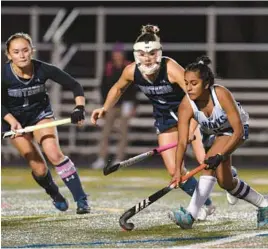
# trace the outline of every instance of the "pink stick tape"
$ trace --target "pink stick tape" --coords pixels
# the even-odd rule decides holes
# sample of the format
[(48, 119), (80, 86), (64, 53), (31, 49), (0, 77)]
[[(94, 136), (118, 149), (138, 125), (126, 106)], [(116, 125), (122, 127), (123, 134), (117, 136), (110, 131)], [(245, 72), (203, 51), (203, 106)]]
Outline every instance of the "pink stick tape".
[(177, 146), (177, 143), (172, 143), (170, 144), (158, 147), (157, 149), (156, 147), (157, 152), (160, 153), (166, 150), (173, 148)]

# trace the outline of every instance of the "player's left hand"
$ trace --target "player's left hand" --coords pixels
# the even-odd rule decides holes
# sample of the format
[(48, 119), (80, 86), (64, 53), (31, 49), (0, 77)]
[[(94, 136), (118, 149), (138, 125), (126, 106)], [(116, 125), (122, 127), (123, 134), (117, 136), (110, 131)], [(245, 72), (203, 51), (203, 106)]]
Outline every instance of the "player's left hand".
[(74, 124), (82, 125), (84, 123), (85, 117), (85, 107), (82, 105), (77, 105), (74, 109), (71, 114), (71, 122)]
[(220, 154), (216, 154), (215, 156), (212, 156), (205, 160), (204, 163), (207, 164), (207, 165), (206, 169), (209, 170), (209, 169), (216, 170), (216, 169), (220, 163), (224, 160), (224, 156)]
[(196, 136), (194, 134), (190, 134), (188, 138), (188, 144), (189, 144), (196, 140)]
[(171, 186), (172, 185), (176, 188), (180, 187), (179, 186), (181, 175), (179, 171), (177, 171), (172, 178), (169, 185)]

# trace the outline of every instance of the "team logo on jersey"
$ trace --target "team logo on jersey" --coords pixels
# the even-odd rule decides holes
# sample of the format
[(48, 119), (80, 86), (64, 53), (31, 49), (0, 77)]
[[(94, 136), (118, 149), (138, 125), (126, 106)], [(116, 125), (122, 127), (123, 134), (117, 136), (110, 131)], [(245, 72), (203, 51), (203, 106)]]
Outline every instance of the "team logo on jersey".
[(148, 95), (160, 95), (170, 93), (173, 91), (172, 86), (171, 86), (167, 84), (168, 85), (152, 86), (144, 86), (138, 85), (142, 92), (143, 92)]
[(27, 87), (20, 89), (22, 88), (16, 89), (8, 89), (8, 95), (12, 97), (27, 97), (43, 92), (47, 91), (46, 90), (45, 85), (36, 85), (38, 86)]
[(225, 122), (226, 124), (227, 118), (225, 115), (221, 115), (218, 119), (217, 117), (213, 122), (211, 121), (202, 121), (202, 126), (208, 129), (216, 130), (220, 128)]

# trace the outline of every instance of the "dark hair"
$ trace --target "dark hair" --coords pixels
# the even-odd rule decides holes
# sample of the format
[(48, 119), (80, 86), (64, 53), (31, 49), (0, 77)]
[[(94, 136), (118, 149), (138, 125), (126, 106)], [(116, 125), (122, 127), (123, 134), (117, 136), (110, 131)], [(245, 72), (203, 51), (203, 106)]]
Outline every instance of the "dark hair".
[(140, 35), (136, 40), (135, 42), (141, 42), (156, 41), (160, 41), (160, 37), (156, 34), (161, 30), (155, 25), (148, 24), (144, 26), (143, 25), (141, 29), (141, 33)]
[(20, 33), (16, 33), (10, 36), (6, 42), (5, 44), (6, 46), (6, 55), (8, 54), (10, 46), (11, 41), (12, 41), (18, 38), (22, 38), (26, 40), (26, 42), (27, 40), (31, 48), (34, 48), (32, 41), (32, 38), (27, 33), (19, 32)]
[(185, 72), (191, 71), (192, 72), (198, 72), (199, 74), (200, 79), (206, 84), (210, 84), (208, 85), (211, 86), (214, 84), (214, 78), (215, 78), (213, 73), (208, 65), (212, 62), (211, 61), (208, 56), (204, 56), (198, 57), (195, 62), (188, 64), (185, 69)]

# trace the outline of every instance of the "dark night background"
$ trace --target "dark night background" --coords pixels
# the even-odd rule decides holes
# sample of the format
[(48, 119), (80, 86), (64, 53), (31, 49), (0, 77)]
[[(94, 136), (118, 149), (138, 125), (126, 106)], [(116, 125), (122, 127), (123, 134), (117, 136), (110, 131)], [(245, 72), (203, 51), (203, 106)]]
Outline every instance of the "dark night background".
[[(149, 23), (160, 25), (160, 34), (162, 42), (204, 43), (206, 39), (206, 16), (160, 16), (145, 15), (139, 16), (122, 16), (107, 16), (106, 23), (106, 42), (113, 42), (119, 41), (133, 43), (139, 34), (141, 25)], [(68, 1), (28, 1), (24, 2), (20, 1), (1, 1), (2, 7), (7, 6), (19, 6), (62, 7), (66, 8), (70, 11), (75, 7), (94, 7), (98, 6), (113, 7), (124, 7), (137, 6), (141, 7), (160, 6), (172, 7), (173, 6), (194, 7), (198, 6), (203, 7), (211, 6), (222, 7), (268, 7), (268, 2), (219, 2), (215, 1), (207, 2), (169, 2), (165, 1), (161, 2), (136, 2), (126, 1), (122, 2)], [(217, 42), (260, 43), (268, 43), (268, 16), (219, 16), (217, 19)], [(230, 52), (217, 52), (217, 76), (225, 78), (256, 78), (263, 79), (268, 78), (268, 52)], [(96, 16), (79, 16), (67, 31), (64, 36), (64, 41), (67, 45), (76, 42), (95, 42)], [(95, 72), (94, 63), (95, 52), (79, 52), (74, 57), (72, 61), (72, 65), (67, 65), (66, 69), (75, 76), (90, 77), (94, 77)], [(9, 15), (2, 15), (2, 43), (12, 34), (19, 31), (29, 32), (29, 17), (21, 15), (11, 19)], [(173, 57), (183, 66), (192, 61), (205, 52), (194, 52), (190, 51), (180, 52), (164, 52), (164, 55)], [(40, 42), (44, 34), (51, 23), (52, 17), (41, 16), (41, 29), (39, 30)], [(49, 60), (50, 56), (47, 52), (39, 52), (40, 59)], [(128, 52), (129, 60), (133, 59), (132, 52)], [(84, 62), (83, 58), (88, 58)]]

